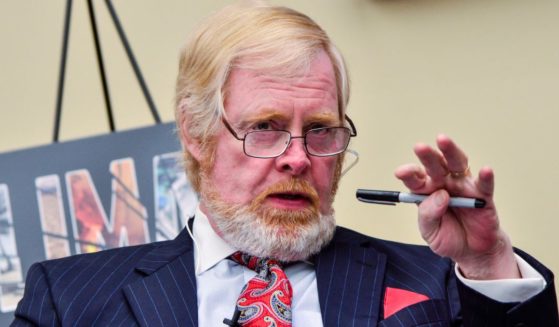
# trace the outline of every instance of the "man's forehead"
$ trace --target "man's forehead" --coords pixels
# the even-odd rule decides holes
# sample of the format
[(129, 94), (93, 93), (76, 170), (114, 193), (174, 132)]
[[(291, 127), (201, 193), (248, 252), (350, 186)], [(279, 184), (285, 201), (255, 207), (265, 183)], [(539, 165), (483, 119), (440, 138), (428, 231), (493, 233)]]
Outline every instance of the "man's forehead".
[(280, 120), (285, 121), (297, 119), (305, 122), (309, 120), (334, 124), (342, 119), (339, 109), (338, 93), (335, 74), (331, 60), (325, 52), (321, 50), (311, 61), (306, 69), (294, 72), (286, 71), (282, 74), (278, 74), (265, 70), (265, 71), (249, 69), (240, 65), (233, 68), (230, 73), (224, 89), (224, 102), (226, 115), (235, 123), (241, 123), (254, 120)]
[(295, 59), (292, 61), (301, 63), (298, 65), (287, 66), (279, 64), (275, 64), (268, 61), (262, 61), (256, 58), (239, 58), (232, 64), (230, 73), (228, 79), (233, 75), (266, 76), (274, 78), (297, 79), (312, 76), (331, 79), (335, 84), (335, 72), (334, 65), (330, 57), (325, 50), (320, 50), (311, 57), (303, 57), (299, 60)]
[(245, 97), (254, 101), (256, 95), (267, 95), (279, 97), (291, 96), (295, 98), (324, 98), (328, 97), (337, 98), (338, 94), (336, 77), (332, 63), (330, 59), (324, 51), (320, 51), (315, 58), (311, 60), (308, 67), (295, 71), (283, 69), (281, 67), (267, 68), (248, 68), (241, 65), (237, 65), (232, 68), (228, 75), (223, 88), (225, 101), (230, 97)]

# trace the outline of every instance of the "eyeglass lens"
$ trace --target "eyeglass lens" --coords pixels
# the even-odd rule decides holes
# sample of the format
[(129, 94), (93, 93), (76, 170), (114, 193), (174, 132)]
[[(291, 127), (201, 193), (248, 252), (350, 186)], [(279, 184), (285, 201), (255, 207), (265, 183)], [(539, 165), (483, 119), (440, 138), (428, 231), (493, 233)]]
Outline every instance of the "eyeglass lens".
[(308, 152), (314, 155), (329, 155), (336, 154), (345, 150), (350, 137), (350, 131), (346, 128), (341, 128), (336, 127), (332, 128), (322, 128), (311, 130), (305, 134), (306, 144)]
[[(349, 143), (350, 133), (349, 129), (341, 127), (332, 127), (328, 128), (319, 128), (308, 131), (305, 135), (305, 145), (308, 153), (312, 155), (323, 156), (334, 155), (344, 151)], [(289, 132), (285, 131), (256, 131), (246, 134), (244, 141), (244, 150), (247, 155), (255, 157), (275, 157), (281, 155), (287, 148), (290, 142), (291, 136)]]

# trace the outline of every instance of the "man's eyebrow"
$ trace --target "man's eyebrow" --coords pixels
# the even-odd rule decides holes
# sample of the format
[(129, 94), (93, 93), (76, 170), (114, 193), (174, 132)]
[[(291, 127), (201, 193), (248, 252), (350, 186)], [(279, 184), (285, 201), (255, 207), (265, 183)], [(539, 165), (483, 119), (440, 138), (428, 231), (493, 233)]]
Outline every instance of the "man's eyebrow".
[[(243, 130), (256, 123), (266, 121), (286, 121), (290, 119), (290, 116), (279, 112), (273, 109), (264, 109), (264, 110), (255, 115), (248, 116), (243, 118), (234, 125), (237, 129)], [(332, 126), (341, 124), (340, 120), (337, 114), (329, 112), (318, 112), (310, 115), (304, 118), (304, 124), (322, 124), (328, 126)]]
[(313, 114), (307, 117), (305, 117), (305, 124), (310, 123), (316, 123), (326, 125), (333, 125), (340, 124), (340, 121), (338, 116), (339, 115), (328, 112), (329, 113), (321, 113)]
[(272, 109), (266, 109), (261, 112), (255, 115), (245, 117), (240, 121), (236, 124), (238, 128), (242, 130), (255, 123), (264, 121), (283, 120), (288, 120), (289, 117)]

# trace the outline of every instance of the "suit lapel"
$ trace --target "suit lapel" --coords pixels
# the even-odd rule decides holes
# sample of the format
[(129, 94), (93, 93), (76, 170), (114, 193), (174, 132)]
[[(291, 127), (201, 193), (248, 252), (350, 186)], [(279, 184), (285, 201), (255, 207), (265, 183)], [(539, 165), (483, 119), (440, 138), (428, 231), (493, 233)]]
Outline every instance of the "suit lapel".
[(380, 316), (382, 290), (386, 261), (386, 256), (376, 251), (366, 242), (359, 244), (340, 241), (335, 237), (328, 247), (323, 250), (316, 258), (317, 282), (320, 304), (324, 326), (376, 326)]
[(157, 247), (142, 259), (136, 267), (136, 271), (146, 277), (124, 287), (125, 296), (139, 324), (143, 326), (197, 326), (197, 302), (196, 281), (193, 263), (193, 257), (192, 240), (184, 229), (176, 239)]

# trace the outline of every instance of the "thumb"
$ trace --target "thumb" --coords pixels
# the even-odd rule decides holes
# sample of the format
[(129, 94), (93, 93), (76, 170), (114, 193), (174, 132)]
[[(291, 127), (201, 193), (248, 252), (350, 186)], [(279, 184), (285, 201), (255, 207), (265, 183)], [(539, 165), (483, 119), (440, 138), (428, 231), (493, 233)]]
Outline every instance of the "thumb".
[(418, 221), (420, 232), (424, 240), (430, 243), (433, 238), (437, 233), (441, 224), (441, 220), (448, 207), (450, 196), (446, 190), (441, 189), (433, 193), (429, 196), (419, 205), (418, 212)]

